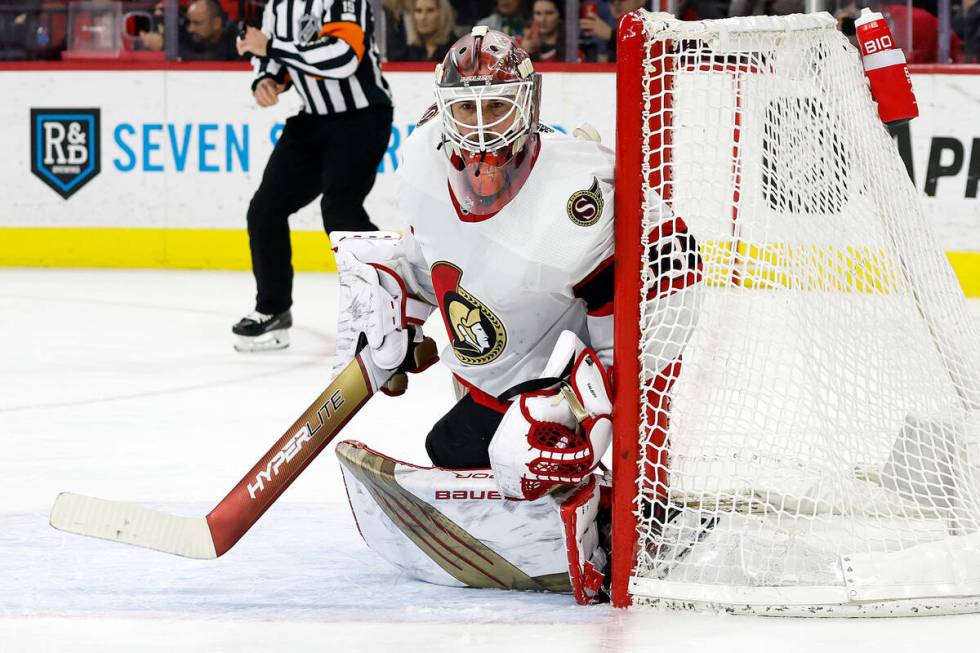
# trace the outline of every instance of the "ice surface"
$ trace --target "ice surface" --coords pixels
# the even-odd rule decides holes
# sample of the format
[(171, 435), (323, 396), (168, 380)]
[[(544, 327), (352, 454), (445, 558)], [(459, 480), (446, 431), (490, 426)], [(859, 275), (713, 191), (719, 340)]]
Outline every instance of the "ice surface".
[[(0, 269), (0, 653), (54, 651), (453, 651), (509, 653), (528, 651), (596, 652), (673, 651), (964, 651), (974, 650), (980, 616), (900, 620), (808, 621), (613, 610), (607, 606), (579, 608), (568, 596), (434, 587), (404, 577), (364, 547), (350, 516), (338, 466), (330, 450), (323, 454), (239, 544), (217, 561), (196, 561), (61, 533), (47, 526), (48, 511), (56, 493), (67, 490), (146, 505), (186, 515), (204, 515), (241, 477), (324, 386), (332, 346), (335, 276), (310, 274), (297, 276), (291, 348), (282, 352), (242, 355), (231, 350), (229, 326), (249, 309), (254, 284), (249, 273)], [(450, 378), (442, 367), (414, 378), (404, 398), (375, 397), (342, 434), (411, 462), (424, 462), (423, 435), (451, 402)], [(439, 324), (427, 330), (442, 338)]]

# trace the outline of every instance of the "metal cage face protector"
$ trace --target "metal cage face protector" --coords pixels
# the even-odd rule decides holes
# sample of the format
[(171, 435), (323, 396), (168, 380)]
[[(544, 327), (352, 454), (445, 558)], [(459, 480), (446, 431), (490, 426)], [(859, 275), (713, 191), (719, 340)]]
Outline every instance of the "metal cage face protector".
[(507, 146), (512, 146), (510, 154), (514, 154), (522, 147), (534, 121), (533, 108), (535, 81), (533, 77), (525, 81), (500, 84), (492, 84), (475, 78), (472, 83), (459, 86), (437, 88), (437, 99), (442, 117), (444, 137), (458, 150), (474, 154), (493, 153)]

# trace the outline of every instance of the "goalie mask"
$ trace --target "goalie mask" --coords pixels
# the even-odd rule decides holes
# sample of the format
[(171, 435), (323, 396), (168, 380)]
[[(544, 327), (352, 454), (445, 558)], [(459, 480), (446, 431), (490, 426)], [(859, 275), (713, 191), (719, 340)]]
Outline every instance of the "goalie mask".
[(518, 192), (528, 177), (539, 145), (537, 131), (540, 81), (527, 54), (506, 34), (480, 25), (453, 45), (442, 63), (436, 69), (436, 97), (442, 120), (443, 148), (449, 159), (449, 184), (460, 210), (464, 213), (488, 217), (503, 208)]

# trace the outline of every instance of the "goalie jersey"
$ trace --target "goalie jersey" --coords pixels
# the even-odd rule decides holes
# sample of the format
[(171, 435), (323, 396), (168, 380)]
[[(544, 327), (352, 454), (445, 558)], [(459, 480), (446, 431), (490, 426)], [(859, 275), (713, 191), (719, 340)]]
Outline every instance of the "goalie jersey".
[(478, 401), (499, 409), (487, 395), (495, 397), (517, 384), (540, 376), (562, 330), (571, 330), (596, 351), (605, 365), (612, 363), (613, 230), (613, 153), (595, 142), (578, 140), (544, 128), (536, 161), (520, 192), (498, 212), (489, 216), (468, 215), (455, 205), (449, 191), (439, 120), (431, 120), (419, 126), (405, 144), (404, 162), (397, 170), (397, 205), (405, 238), (408, 292), (438, 308), (450, 342), (441, 358)]

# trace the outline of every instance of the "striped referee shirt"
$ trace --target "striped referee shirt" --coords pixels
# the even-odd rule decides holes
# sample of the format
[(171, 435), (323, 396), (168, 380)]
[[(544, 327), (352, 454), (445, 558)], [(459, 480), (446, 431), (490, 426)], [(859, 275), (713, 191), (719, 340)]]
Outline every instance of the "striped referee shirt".
[(252, 86), (253, 90), (261, 79), (271, 77), (282, 83), (289, 77), (302, 99), (304, 112), (325, 115), (377, 106), (391, 106), (391, 92), (381, 73), (379, 56), (374, 37), (374, 17), (368, 0), (269, 0), (264, 9), (261, 30), (270, 38), (266, 58), (252, 57), (255, 76)]

